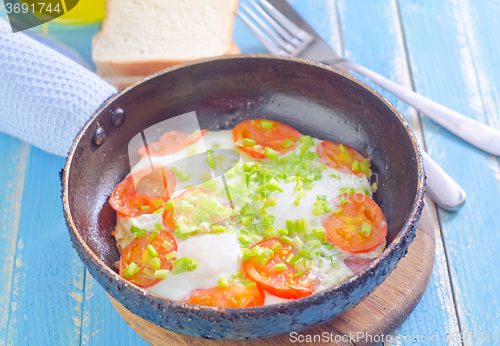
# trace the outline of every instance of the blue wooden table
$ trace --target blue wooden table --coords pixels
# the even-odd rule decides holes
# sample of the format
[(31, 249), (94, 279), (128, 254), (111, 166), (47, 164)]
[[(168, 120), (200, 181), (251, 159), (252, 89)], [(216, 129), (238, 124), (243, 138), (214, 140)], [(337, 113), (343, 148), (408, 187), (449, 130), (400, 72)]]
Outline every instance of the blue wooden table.
[[(87, 272), (71, 245), (63, 217), (58, 171), (63, 167), (64, 159), (46, 153), (15, 138), (0, 133), (0, 345), (142, 345), (146, 343), (131, 330), (113, 308), (104, 291)], [(500, 0), (292, 0), (292, 4), (321, 36), (335, 49), (346, 57), (467, 116), (500, 129)], [(412, 126), (422, 146), (463, 188), (469, 196), (465, 205), (459, 212), (445, 212), (427, 200), (438, 229), (434, 271), (425, 294), (413, 313), (394, 333), (400, 340), (392, 344), (459, 345), (500, 345), (500, 171), (498, 158), (484, 153), (459, 139), (391, 95), (374, 86), (399, 109)], [(90, 60), (90, 39), (98, 29), (98, 24), (69, 29), (49, 25), (49, 33), (77, 49), (86, 59)], [(266, 51), (236, 18), (234, 40), (245, 53)]]

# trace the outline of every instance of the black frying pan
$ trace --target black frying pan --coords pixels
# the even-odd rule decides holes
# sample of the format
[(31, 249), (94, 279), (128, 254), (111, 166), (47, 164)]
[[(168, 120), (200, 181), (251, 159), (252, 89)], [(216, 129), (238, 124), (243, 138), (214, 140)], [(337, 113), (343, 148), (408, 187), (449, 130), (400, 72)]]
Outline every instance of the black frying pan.
[[(111, 98), (95, 113), (76, 138), (67, 160), (62, 181), (65, 216), (74, 247), (92, 275), (109, 294), (134, 313), (166, 329), (189, 335), (214, 339), (237, 340), (265, 338), (302, 329), (329, 321), (359, 302), (387, 277), (404, 255), (413, 239), (424, 202), (424, 176), (421, 156), (414, 136), (405, 121), (395, 108), (373, 90), (355, 79), (323, 65), (292, 58), (280, 58), (263, 55), (249, 55), (207, 59), (174, 67), (151, 76)], [(230, 129), (243, 120), (253, 118), (268, 118), (288, 124), (303, 134), (347, 144), (371, 159), (379, 188), (374, 198), (385, 214), (388, 224), (388, 246), (381, 256), (359, 273), (331, 289), (307, 297), (277, 305), (242, 309), (211, 308), (172, 301), (152, 294), (122, 279), (113, 264), (120, 258), (111, 231), (115, 228), (116, 214), (107, 201), (114, 188), (130, 170), (127, 144), (138, 133), (160, 121), (195, 110), (201, 127), (211, 130)]]

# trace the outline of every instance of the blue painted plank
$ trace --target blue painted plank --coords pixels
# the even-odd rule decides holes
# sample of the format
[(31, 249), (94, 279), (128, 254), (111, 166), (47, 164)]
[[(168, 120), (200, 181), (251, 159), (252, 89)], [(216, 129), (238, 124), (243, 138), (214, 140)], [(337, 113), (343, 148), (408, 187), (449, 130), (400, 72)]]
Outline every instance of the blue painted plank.
[[(409, 73), (403, 35), (402, 34), (397, 5), (395, 1), (338, 0), (338, 4), (340, 20), (344, 42), (344, 56), (349, 59), (369, 68), (411, 89), (411, 77)], [(458, 333), (458, 327), (442, 240), (439, 233), (436, 236), (437, 240), (435, 266), (429, 285), (422, 299), (410, 317), (394, 332), (393, 336), (401, 338), (407, 337), (413, 340), (413, 336), (422, 336), (424, 340), (437, 333), (444, 334)], [(415, 111), (394, 96), (370, 82), (358, 76), (362, 80), (372, 86), (397, 107), (410, 123), (418, 138), (422, 141), (422, 137), (419, 118)], [(435, 210), (432, 202), (428, 204), (435, 215)], [(441, 339), (439, 344), (446, 345)], [(399, 344), (388, 342), (385, 344)]]
[(30, 146), (20, 140), (7, 135), (0, 133), (0, 241), (0, 268), (2, 275), (0, 275), (0, 344), (2, 346), (7, 337), (7, 329), (9, 316), (10, 296), (12, 285), (15, 258), (22, 198), (26, 167), (29, 158)]
[(84, 271), (83, 266), (71, 245), (64, 221), (60, 195), (59, 171), (64, 163), (64, 159), (45, 153), (38, 149), (32, 148), (26, 173), (20, 219), (12, 287), (11, 292), (8, 331), (6, 345), (79, 345), (80, 339)]
[[(498, 160), (460, 140), (428, 119), (423, 119), (424, 133), (429, 152), (438, 163), (453, 176), (468, 194), (468, 199), (463, 209), (456, 213), (439, 211), (462, 337), (466, 336), (465, 345), (475, 345), (481, 342), (481, 333), (490, 333), (489, 337), (500, 330), (499, 306), (500, 290), (500, 278), (498, 266), (498, 246), (500, 235), (498, 231), (500, 200), (500, 185)], [(500, 38), (486, 32), (492, 29), (485, 24), (472, 24), (470, 15), (467, 10), (473, 2), (450, 0), (427, 2), (416, 0), (406, 0), (399, 3), (414, 85), (418, 92), (463, 114), (483, 122), (498, 125), (499, 118), (490, 100), (484, 104), (483, 100), (499, 93), (498, 82), (491, 82), (499, 79), (498, 68), (487, 69), (491, 62), (491, 54), (498, 50)], [(485, 13), (491, 10), (484, 1), (475, 7), (477, 21), (484, 20), (478, 17), (479, 9), (490, 23), (498, 19), (498, 13)], [(483, 345), (493, 343), (483, 339)], [(498, 1), (492, 2), (498, 9)]]
[(85, 290), (83, 310), (83, 316), (81, 345), (148, 345), (148, 343), (132, 330), (113, 307), (105, 291), (92, 277), (87, 270), (85, 273)]

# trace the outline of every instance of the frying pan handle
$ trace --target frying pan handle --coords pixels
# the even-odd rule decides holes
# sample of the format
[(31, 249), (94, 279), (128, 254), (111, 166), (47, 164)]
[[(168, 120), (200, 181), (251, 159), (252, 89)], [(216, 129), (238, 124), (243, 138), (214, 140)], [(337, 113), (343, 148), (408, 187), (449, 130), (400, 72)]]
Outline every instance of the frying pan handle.
[(14, 34), (6, 21), (0, 19), (0, 131), (12, 135), (53, 154), (66, 156), (76, 136), (83, 126), (104, 101), (118, 91), (93, 73), (63, 55), (19, 32)]

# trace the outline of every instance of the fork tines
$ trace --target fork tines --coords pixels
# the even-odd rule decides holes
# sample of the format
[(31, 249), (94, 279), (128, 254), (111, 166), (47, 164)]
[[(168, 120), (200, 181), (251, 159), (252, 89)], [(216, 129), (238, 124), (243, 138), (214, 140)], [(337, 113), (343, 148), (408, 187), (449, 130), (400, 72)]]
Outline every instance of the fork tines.
[(256, 12), (252, 11), (249, 7), (244, 4), (241, 5), (243, 12), (238, 9), (237, 14), (248, 28), (256, 37), (273, 55), (297, 56), (308, 44), (314, 40), (314, 37), (296, 25), (277, 10), (266, 0), (256, 0), (260, 3), (258, 5), (255, 0), (249, 0), (249, 3), (255, 8)]

